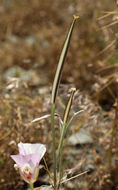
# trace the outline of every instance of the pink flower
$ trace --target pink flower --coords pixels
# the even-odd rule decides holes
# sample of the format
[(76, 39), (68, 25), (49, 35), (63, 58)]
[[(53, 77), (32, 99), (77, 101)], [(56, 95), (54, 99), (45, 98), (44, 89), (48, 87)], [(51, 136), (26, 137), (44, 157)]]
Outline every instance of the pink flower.
[(37, 179), (39, 172), (39, 164), (46, 151), (46, 149), (45, 145), (41, 144), (36, 144), (24, 143), (20, 142), (18, 145), (19, 153), (19, 155), (11, 155), (11, 158), (16, 162), (15, 167), (19, 169), (21, 175), (24, 180), (25, 181), (30, 184), (34, 183)]

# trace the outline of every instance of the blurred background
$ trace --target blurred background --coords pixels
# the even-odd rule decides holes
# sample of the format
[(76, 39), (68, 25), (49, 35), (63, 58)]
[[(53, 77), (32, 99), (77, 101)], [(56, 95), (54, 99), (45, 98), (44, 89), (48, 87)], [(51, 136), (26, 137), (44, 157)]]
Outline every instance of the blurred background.
[[(62, 85), (59, 92), (60, 96), (58, 99), (59, 104), (57, 110), (62, 114), (63, 109), (66, 99), (70, 87), (74, 86), (78, 89), (75, 98), (75, 103), (73, 103), (72, 111), (78, 111), (80, 108), (86, 110), (88, 115), (82, 114), (82, 119), (78, 118), (75, 121), (71, 130), (71, 135), (73, 135), (83, 127), (91, 130), (93, 140), (92, 145), (89, 141), (83, 145), (77, 142), (74, 145), (72, 139), (65, 154), (71, 153), (74, 157), (69, 157), (65, 163), (66, 169), (75, 164), (77, 167), (81, 160), (80, 155), (85, 155), (90, 153), (89, 157), (90, 163), (83, 163), (95, 173), (88, 176), (84, 176), (79, 186), (79, 180), (76, 180), (68, 185), (62, 188), (69, 189), (84, 190), (89, 189), (94, 190), (101, 189), (118, 189), (117, 180), (113, 181), (112, 177), (108, 177), (107, 166), (104, 167), (106, 161), (106, 157), (112, 123), (114, 116), (114, 107), (118, 94), (117, 76), (118, 68), (117, 59), (118, 61), (118, 10), (116, 0), (90, 0), (59, 0), (1, 0), (0, 3), (0, 102), (0, 155), (0, 189), (9, 190), (14, 189), (26, 189), (26, 186), (14, 169), (12, 160), (9, 155), (17, 153), (17, 144), (19, 141), (28, 142), (41, 142), (46, 144), (48, 140), (48, 150), (46, 158), (50, 169), (52, 165), (51, 150), (51, 136), (49, 126), (51, 122), (47, 120), (33, 126), (31, 122), (34, 118), (39, 117), (50, 112), (50, 101), (51, 87), (62, 47), (74, 14), (80, 16), (79, 20), (76, 24), (67, 56), (61, 81)], [(41, 175), (37, 186), (48, 183), (41, 178), (41, 176), (45, 176), (46, 172), (42, 169)], [(110, 182), (104, 186), (103, 176), (107, 176)], [(96, 157), (94, 151), (96, 147), (99, 153)], [(75, 152), (72, 153), (71, 146), (76, 147)], [(94, 185), (93, 175), (98, 183)], [(85, 170), (85, 168), (80, 169), (79, 164), (79, 172)], [(103, 143), (105, 147), (104, 152), (102, 149)], [(116, 176), (116, 169), (112, 174)], [(117, 155), (114, 162), (116, 163)], [(75, 154), (77, 157), (75, 160)]]

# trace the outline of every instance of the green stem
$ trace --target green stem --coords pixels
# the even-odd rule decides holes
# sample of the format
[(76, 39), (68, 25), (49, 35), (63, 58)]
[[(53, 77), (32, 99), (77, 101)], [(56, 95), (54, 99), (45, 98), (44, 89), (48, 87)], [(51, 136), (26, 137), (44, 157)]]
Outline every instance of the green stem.
[(67, 123), (68, 117), (72, 103), (73, 97), (76, 90), (77, 89), (73, 88), (71, 89), (71, 93), (66, 106), (65, 109), (63, 119), (63, 123), (61, 135), (59, 144), (58, 148), (59, 160), (59, 179), (58, 188), (59, 190), (60, 183), (62, 176), (62, 166), (63, 152), (63, 143), (65, 134), (67, 127)]
[[(49, 180), (52, 182), (52, 177), (47, 164), (45, 158), (43, 156), (44, 165), (45, 163), (45, 168), (48, 173), (49, 177)], [(52, 185), (53, 185), (54, 184), (52, 184)]]
[(52, 138), (52, 143), (53, 155), (54, 169), (54, 190), (58, 189), (57, 188), (56, 179), (56, 171), (57, 163), (56, 154), (56, 150), (55, 135), (54, 121), (54, 117), (56, 116), (54, 116), (55, 112), (55, 106), (54, 102), (51, 106), (51, 124)]
[(34, 190), (33, 184), (30, 184), (30, 189), (33, 190)]
[(59, 151), (59, 184), (60, 186), (60, 182), (62, 177), (62, 164), (63, 150), (63, 143), (65, 132), (66, 127), (66, 123), (63, 123), (63, 127), (60, 140)]

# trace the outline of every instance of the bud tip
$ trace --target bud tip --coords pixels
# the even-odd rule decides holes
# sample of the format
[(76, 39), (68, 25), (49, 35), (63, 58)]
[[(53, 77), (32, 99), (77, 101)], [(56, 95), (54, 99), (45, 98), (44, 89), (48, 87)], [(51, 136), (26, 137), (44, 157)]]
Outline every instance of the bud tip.
[(79, 16), (73, 15), (74, 20), (80, 19), (79, 18)]

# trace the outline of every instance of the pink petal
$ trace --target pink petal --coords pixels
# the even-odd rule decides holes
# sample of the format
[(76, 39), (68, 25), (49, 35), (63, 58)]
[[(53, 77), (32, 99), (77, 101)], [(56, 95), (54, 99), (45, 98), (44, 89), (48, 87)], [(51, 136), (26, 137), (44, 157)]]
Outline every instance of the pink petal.
[(39, 165), (41, 158), (42, 158), (40, 154), (30, 154), (28, 155), (11, 155), (11, 157), (16, 163), (19, 167), (22, 167), (24, 164), (28, 163), (33, 169)]
[(38, 166), (42, 158), (40, 154), (33, 154), (31, 155), (30, 156), (30, 161), (29, 163), (31, 166), (30, 162), (33, 162), (32, 163), (35, 168), (36, 167)]
[(22, 155), (11, 155), (11, 157), (16, 163), (19, 167), (21, 167), (25, 164), (31, 162), (31, 156), (29, 155), (26, 156)]

